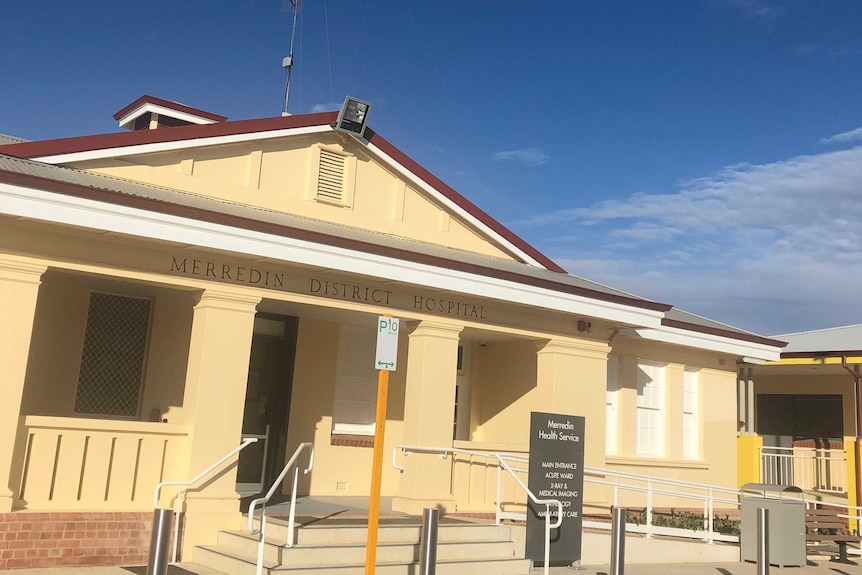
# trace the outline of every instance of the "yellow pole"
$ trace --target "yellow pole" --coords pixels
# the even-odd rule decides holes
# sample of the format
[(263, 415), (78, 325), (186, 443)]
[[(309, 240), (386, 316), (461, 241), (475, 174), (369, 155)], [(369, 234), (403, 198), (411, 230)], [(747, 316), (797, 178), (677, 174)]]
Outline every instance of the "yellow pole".
[(375, 571), (380, 502), (384, 442), (389, 374), (389, 370), (379, 370), (378, 385), (376, 419), (373, 453), (372, 476), (369, 512), (367, 545), (365, 569), (365, 575), (374, 575)]

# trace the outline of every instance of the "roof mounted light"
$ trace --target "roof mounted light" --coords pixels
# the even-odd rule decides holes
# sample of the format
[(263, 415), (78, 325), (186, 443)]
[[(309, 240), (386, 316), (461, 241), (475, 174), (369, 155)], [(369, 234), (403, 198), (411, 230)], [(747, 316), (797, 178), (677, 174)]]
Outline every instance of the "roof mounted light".
[(367, 120), (371, 107), (371, 103), (347, 96), (344, 101), (338, 115), (334, 128), (339, 131), (349, 133), (360, 138), (364, 136)]

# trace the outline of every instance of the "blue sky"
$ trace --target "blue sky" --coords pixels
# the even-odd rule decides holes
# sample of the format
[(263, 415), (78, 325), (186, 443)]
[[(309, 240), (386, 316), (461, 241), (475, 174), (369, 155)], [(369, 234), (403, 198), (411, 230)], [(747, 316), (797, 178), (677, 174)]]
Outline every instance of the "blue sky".
[[(346, 93), (373, 102), (370, 123), (374, 129), (571, 272), (759, 333), (772, 335), (862, 322), (862, 140), (862, 2), (847, 0), (508, 1), (303, 0), (290, 111), (298, 113), (337, 108)], [(113, 113), (145, 92), (239, 119), (280, 115), (284, 85), (281, 60), (289, 48), (290, 16), (279, 0), (154, 0), (147, 2), (33, 0), (9, 3), (0, 22), (0, 132), (35, 140), (116, 131)]]

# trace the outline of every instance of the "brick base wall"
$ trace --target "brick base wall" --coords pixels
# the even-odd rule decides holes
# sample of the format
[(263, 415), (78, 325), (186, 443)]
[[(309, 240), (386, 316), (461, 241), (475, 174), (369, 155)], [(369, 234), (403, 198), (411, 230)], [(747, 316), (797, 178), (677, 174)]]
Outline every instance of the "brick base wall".
[(91, 512), (41, 513), (0, 513), (0, 569), (35, 568), (67, 566), (125, 565), (142, 565), (147, 563), (152, 523), (152, 512)]

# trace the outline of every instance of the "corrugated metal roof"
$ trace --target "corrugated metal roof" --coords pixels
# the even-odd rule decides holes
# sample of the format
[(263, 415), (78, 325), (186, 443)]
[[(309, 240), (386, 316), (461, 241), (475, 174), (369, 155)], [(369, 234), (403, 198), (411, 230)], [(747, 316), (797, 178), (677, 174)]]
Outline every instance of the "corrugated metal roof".
[(5, 134), (0, 133), (0, 145), (27, 142), (28, 140)]
[[(140, 198), (150, 199), (191, 208), (230, 215), (345, 239), (377, 245), (459, 262), (474, 266), (511, 273), (642, 302), (649, 304), (651, 300), (583, 278), (521, 263), (419, 241), (313, 219), (295, 215), (212, 198), (187, 192), (85, 171), (38, 162), (0, 154), (0, 170)], [(706, 328), (721, 330), (742, 335), (758, 335), (675, 308), (666, 312), (666, 318)]]
[(342, 225), (217, 199), (181, 191), (65, 167), (61, 167), (0, 154), (0, 170), (24, 174), (37, 177), (111, 192), (172, 203), (198, 209), (238, 216), (342, 238), (394, 248), (547, 280), (612, 295), (635, 299), (647, 302), (652, 301), (580, 277), (547, 270), (526, 264), (492, 257), (467, 251)]
[(858, 324), (796, 333), (777, 335), (773, 338), (789, 342), (781, 353), (823, 353), (843, 351), (857, 351), (862, 350), (862, 324)]
[[(664, 314), (667, 319), (684, 322), (710, 328), (735, 332), (755, 336), (759, 336), (759, 334), (741, 329), (730, 325), (713, 320), (677, 308), (673, 308)], [(774, 339), (781, 340), (780, 336)]]

